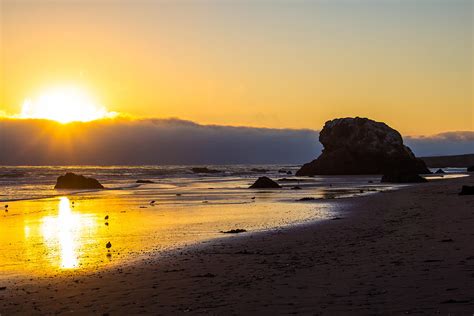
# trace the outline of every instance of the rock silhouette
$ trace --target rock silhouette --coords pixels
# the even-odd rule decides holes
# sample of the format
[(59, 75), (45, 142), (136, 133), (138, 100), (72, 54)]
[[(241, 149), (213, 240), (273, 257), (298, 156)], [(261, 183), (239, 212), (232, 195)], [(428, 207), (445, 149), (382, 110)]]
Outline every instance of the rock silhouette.
[(458, 194), (461, 195), (474, 195), (474, 186), (471, 186), (463, 185), (460, 193)]
[(427, 180), (418, 174), (410, 173), (391, 172), (386, 174), (382, 176), (381, 182), (386, 183), (422, 183), (427, 182)]
[(253, 189), (268, 188), (281, 188), (281, 186), (277, 183), (271, 179), (267, 177), (259, 177), (255, 182), (254, 184), (249, 187), (249, 188)]
[(302, 166), (295, 175), (299, 176), (357, 174), (385, 174), (389, 172), (401, 172), (405, 174), (419, 174), (430, 173), (424, 162), (416, 157), (408, 147), (404, 145), (400, 133), (384, 123), (378, 122), (365, 118), (343, 118), (331, 120), (326, 123), (320, 133), (319, 139), (324, 147), (322, 154), (315, 160)]
[(246, 232), (248, 231), (244, 229), (231, 229), (233, 230), (223, 231), (222, 232), (222, 233), (229, 234), (236, 234)]
[(153, 184), (154, 182), (155, 181), (147, 180), (136, 180), (136, 183), (139, 184)]
[(93, 178), (89, 178), (81, 175), (77, 175), (73, 173), (67, 173), (63, 176), (60, 176), (57, 178), (57, 182), (54, 188), (57, 189), (104, 189), (103, 185), (99, 183), (99, 181)]
[(265, 173), (269, 171), (269, 170), (261, 168), (252, 168), (251, 170), (252, 172)]
[(312, 201), (316, 200), (316, 198), (310, 197), (304, 197), (302, 198), (301, 198), (297, 201)]
[(213, 169), (210, 169), (206, 167), (196, 167), (191, 169), (193, 173), (217, 173), (221, 172), (221, 171)]

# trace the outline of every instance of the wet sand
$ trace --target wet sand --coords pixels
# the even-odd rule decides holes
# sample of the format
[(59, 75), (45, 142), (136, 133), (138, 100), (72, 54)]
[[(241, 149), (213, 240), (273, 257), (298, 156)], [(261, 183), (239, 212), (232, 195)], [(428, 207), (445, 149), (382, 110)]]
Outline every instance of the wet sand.
[[(156, 197), (150, 194), (139, 198), (129, 192), (123, 197), (114, 192), (105, 194), (90, 193), (34, 200), (9, 202), (8, 212), (2, 210), (0, 214), (0, 280), (13, 276), (44, 277), (71, 272), (84, 272), (124, 265), (128, 262), (181, 248), (224, 236), (231, 237), (220, 232), (244, 227), (248, 232), (257, 232), (298, 223), (333, 217), (332, 208), (326, 203), (308, 203), (279, 200), (290, 196), (291, 190), (279, 190), (274, 192), (260, 193), (253, 199), (257, 192), (246, 190), (245, 194), (239, 194), (233, 199), (222, 200), (226, 195), (216, 192), (221, 200), (211, 200), (203, 204), (203, 198), (189, 202), (189, 194), (166, 203), (161, 200), (150, 204)], [(106, 248), (107, 242), (111, 242), (111, 248)]]
[(0, 283), (0, 314), (5, 315), (38, 313), (86, 314), (180, 314), (184, 313), (241, 314), (245, 313), (304, 314), (431, 314), (471, 315), (474, 311), (474, 196), (461, 196), (457, 195), (462, 184), (474, 185), (474, 181), (472, 177), (438, 181), (369, 196), (339, 200), (341, 211), (338, 219), (262, 233), (245, 234), (167, 253), (159, 256), (108, 270), (63, 273), (57, 276), (8, 279)]

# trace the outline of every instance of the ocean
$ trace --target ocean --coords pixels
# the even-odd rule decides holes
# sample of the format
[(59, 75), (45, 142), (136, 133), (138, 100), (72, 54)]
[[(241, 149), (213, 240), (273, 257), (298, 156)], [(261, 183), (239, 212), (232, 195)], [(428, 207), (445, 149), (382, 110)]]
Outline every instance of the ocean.
[[(246, 234), (278, 229), (304, 223), (329, 219), (340, 216), (338, 207), (345, 198), (371, 194), (405, 186), (380, 183), (380, 176), (337, 176), (295, 177), (297, 165), (208, 165), (216, 173), (194, 173), (191, 168), (199, 166), (0, 166), (0, 277), (18, 274), (25, 275), (48, 275), (70, 271), (85, 271), (110, 267), (139, 258), (156, 255), (220, 238), (227, 238), (234, 235), (223, 233), (235, 229), (244, 229)], [(54, 190), (56, 178), (68, 171), (96, 178), (105, 186), (106, 190)], [(264, 175), (278, 181), (283, 189), (257, 190), (248, 188), (257, 178)], [(449, 169), (443, 177), (462, 176), (462, 169)], [(148, 180), (154, 183), (139, 184), (136, 180)], [(108, 241), (113, 246), (106, 248)], [(432, 178), (442, 178), (433, 174)]]
[[(241, 189), (246, 189), (258, 176), (266, 176), (276, 180), (284, 178), (297, 179), (292, 175), (297, 171), (299, 166), (291, 165), (207, 165), (208, 169), (220, 171), (216, 173), (193, 173), (192, 168), (201, 166), (13, 166), (0, 166), (0, 202), (19, 200), (34, 199), (58, 196), (65, 194), (81, 194), (85, 191), (74, 191), (54, 190), (54, 185), (58, 176), (70, 172), (96, 178), (109, 190), (128, 190), (138, 194), (144, 191), (148, 193), (154, 191), (160, 196), (164, 194), (182, 190), (190, 190), (196, 195), (201, 195), (212, 187), (219, 190), (224, 196), (212, 195), (217, 199), (221, 198), (226, 200)], [(372, 189), (388, 186), (378, 184), (380, 176), (368, 176), (338, 177), (332, 176), (327, 177), (301, 178), (301, 182), (281, 183), (284, 187), (290, 188), (296, 185), (311, 190), (316, 197), (322, 197), (326, 194), (332, 194), (336, 197), (345, 196), (357, 193), (362, 188)], [(151, 185), (141, 185), (136, 183), (137, 180), (149, 180), (155, 183)]]

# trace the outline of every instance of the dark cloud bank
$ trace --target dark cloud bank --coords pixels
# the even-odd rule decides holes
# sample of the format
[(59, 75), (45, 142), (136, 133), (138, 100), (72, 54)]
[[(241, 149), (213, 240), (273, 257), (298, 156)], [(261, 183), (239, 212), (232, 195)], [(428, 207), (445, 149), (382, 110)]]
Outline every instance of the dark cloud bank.
[(0, 122), (0, 142), (1, 149), (0, 164), (198, 164), (299, 163), (313, 158), (321, 150), (317, 142), (317, 133), (311, 130), (267, 129), (203, 125), (199, 125), (192, 122), (172, 119), (166, 120), (148, 119), (150, 120), (107, 120), (88, 123), (76, 123), (64, 126), (54, 122), (39, 120), (6, 120)]
[(404, 141), (414, 152), (418, 156), (433, 156), (450, 155), (474, 153), (474, 131), (461, 131), (457, 132), (447, 132), (431, 136), (415, 137), (404, 137)]
[[(285, 163), (298, 164), (312, 160), (321, 152), (321, 146), (318, 140), (318, 132), (310, 130), (272, 129), (202, 125), (187, 121), (168, 119), (127, 120), (123, 119), (61, 125), (55, 122), (40, 120), (15, 120), (5, 119), (0, 121), (0, 165), (105, 164), (244, 164)], [(406, 142), (418, 156), (443, 155), (474, 152), (474, 132), (454, 132), (419, 138), (407, 137)]]

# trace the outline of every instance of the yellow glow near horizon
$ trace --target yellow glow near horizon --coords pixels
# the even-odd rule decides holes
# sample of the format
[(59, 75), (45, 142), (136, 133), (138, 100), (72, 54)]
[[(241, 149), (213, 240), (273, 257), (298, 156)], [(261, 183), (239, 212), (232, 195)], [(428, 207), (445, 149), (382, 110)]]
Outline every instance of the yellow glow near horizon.
[[(0, 115), (9, 116), (18, 113), (23, 100), (45, 85), (71, 82), (86, 87), (108, 107), (134, 117), (179, 118), (203, 124), (281, 128), (300, 128), (321, 129), (325, 121), (339, 117), (359, 116), (385, 122), (405, 135), (427, 135), (450, 131), (474, 130), (473, 91), (472, 29), (473, 12), (471, 0), (435, 1), (417, 0), (407, 1), (276, 1), (188, 1), (40, 1), (2, 0), (0, 8)], [(61, 121), (72, 120), (68, 114), (62, 116)]]
[(86, 122), (113, 116), (116, 114), (107, 111), (105, 107), (97, 105), (91, 97), (84, 91), (75, 87), (58, 87), (43, 92), (40, 96), (35, 99), (27, 99), (23, 102), (20, 118), (32, 118), (53, 120), (64, 124), (77, 121)]

